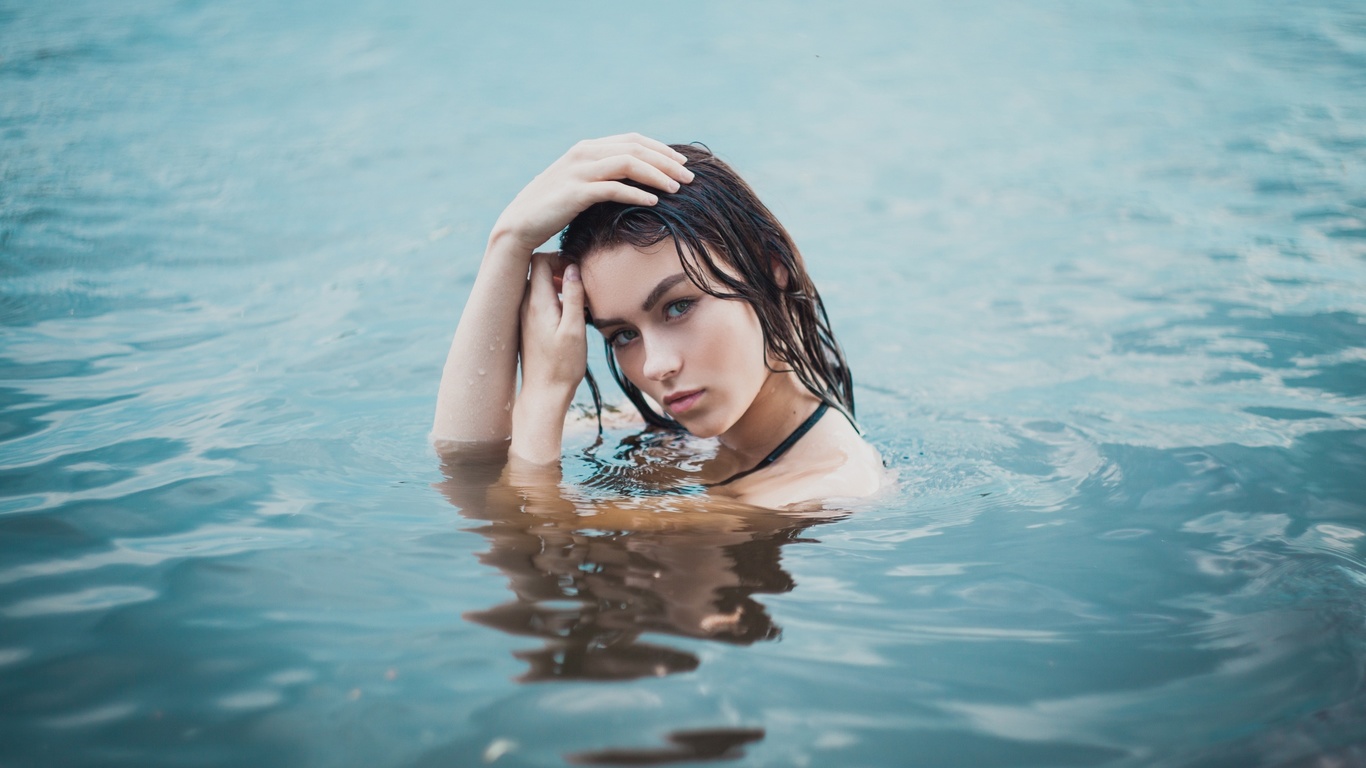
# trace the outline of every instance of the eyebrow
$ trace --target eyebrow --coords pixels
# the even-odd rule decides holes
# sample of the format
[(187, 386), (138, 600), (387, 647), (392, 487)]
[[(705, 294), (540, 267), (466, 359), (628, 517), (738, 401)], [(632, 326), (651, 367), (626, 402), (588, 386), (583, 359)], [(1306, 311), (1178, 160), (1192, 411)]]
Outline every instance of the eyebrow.
[[(653, 310), (663, 296), (676, 285), (688, 279), (686, 273), (680, 272), (663, 279), (653, 288), (642, 304), (642, 311), (647, 313)], [(625, 324), (625, 320), (616, 318), (608, 319), (595, 319), (591, 322), (595, 327), (600, 328), (608, 326)]]

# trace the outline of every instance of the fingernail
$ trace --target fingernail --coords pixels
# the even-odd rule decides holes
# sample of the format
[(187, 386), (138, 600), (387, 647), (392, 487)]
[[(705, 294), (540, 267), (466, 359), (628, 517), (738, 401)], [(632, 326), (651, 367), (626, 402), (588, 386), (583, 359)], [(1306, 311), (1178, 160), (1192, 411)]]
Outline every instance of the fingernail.
[(693, 181), (695, 177), (694, 173), (685, 168), (683, 169), (685, 176), (683, 181), (689, 182)]
[(564, 281), (576, 282), (580, 280), (579, 269), (577, 265), (571, 264), (566, 267), (563, 276)]

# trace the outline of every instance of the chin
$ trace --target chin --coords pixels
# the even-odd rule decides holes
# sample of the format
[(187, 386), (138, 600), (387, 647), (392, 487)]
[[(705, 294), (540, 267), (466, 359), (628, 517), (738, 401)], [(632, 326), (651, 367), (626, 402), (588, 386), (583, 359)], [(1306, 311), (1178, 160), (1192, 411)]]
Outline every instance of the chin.
[(729, 428), (715, 419), (704, 418), (698, 419), (675, 418), (691, 435), (701, 438), (714, 438), (725, 432)]
[(699, 438), (714, 438), (721, 434), (722, 430), (705, 429), (690, 427), (685, 424), (684, 428), (692, 435)]

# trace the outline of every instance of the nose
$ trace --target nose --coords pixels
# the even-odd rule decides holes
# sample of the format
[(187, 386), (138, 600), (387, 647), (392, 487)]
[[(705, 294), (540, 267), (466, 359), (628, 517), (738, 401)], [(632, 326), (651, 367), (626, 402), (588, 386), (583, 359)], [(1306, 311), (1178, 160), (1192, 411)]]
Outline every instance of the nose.
[(664, 381), (678, 374), (682, 364), (681, 356), (677, 352), (673, 345), (662, 339), (641, 339), (645, 342), (645, 360), (642, 372), (647, 379), (654, 381)]

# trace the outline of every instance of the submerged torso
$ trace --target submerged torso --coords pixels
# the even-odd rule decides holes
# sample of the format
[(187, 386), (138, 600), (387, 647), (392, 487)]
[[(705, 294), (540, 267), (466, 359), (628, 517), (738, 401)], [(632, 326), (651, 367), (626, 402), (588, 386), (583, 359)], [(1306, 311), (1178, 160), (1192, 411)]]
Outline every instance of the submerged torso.
[[(613, 450), (598, 444), (584, 452), (590, 474), (582, 482), (588, 489), (632, 496), (654, 496), (670, 494), (705, 497), (770, 509), (813, 506), (836, 500), (846, 501), (873, 496), (888, 482), (880, 455), (841, 413), (831, 408), (776, 456), (764, 467), (755, 467), (756, 461), (737, 456), (716, 440), (697, 438), (684, 432), (644, 431), (623, 437)], [(607, 422), (611, 427), (644, 426), (640, 419), (617, 412), (608, 414)], [(570, 419), (568, 434), (597, 428), (597, 422), (581, 415)]]

